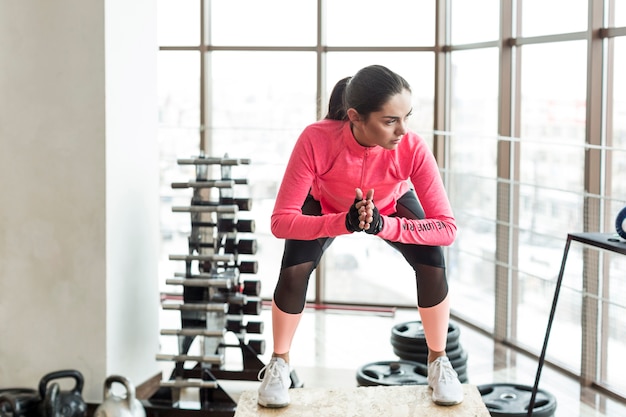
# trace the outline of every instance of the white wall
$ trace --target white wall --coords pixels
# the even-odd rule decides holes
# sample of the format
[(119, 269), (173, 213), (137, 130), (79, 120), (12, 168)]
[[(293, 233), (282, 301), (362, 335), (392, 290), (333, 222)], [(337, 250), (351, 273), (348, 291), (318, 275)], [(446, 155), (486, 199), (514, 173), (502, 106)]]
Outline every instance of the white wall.
[(46, 372), (69, 368), (81, 371), (85, 377), (84, 397), (89, 401), (101, 401), (103, 380), (112, 373), (122, 373), (138, 385), (159, 371), (154, 357), (158, 351), (158, 165), (156, 76), (156, 5), (151, 0), (93, 0), (23, 0), (0, 3), (0, 387), (35, 387)]

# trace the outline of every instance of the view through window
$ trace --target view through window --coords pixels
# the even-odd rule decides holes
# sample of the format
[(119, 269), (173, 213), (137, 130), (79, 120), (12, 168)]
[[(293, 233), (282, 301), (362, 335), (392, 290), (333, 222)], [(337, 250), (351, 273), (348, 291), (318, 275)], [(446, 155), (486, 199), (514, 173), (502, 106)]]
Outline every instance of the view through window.
[[(390, 0), (381, 9), (374, 0), (346, 0), (327, 2), (275, 0), (159, 0), (159, 73), (162, 227), (161, 280), (168, 278), (177, 268), (167, 257), (187, 250), (188, 216), (171, 212), (171, 206), (187, 204), (191, 194), (170, 188), (171, 182), (190, 179), (195, 173), (177, 164), (177, 159), (199, 154), (201, 143), (210, 155), (252, 159), (251, 165), (240, 167), (250, 185), (240, 189), (254, 200), (249, 216), (256, 221), (257, 255), (263, 297), (270, 299), (278, 274), (283, 242), (270, 234), (269, 219), (287, 159), (302, 128), (323, 116), (328, 95), (336, 81), (371, 63), (384, 64), (405, 77), (413, 88), (414, 109), (411, 125), (437, 153), (459, 228), (458, 240), (446, 250), (453, 313), (489, 332), (505, 331), (497, 336), (534, 353), (539, 351), (567, 232), (593, 231), (614, 232), (614, 217), (626, 203), (626, 185), (618, 179), (626, 165), (626, 15), (623, 1), (606, 0), (602, 17), (589, 16), (588, 0), (447, 1), (446, 16), (438, 21), (446, 29), (437, 31), (437, 9), (445, 9), (439, 1)], [(573, 247), (549, 352), (550, 359), (572, 372), (580, 372), (582, 359), (597, 365), (597, 382), (626, 397), (626, 376), (616, 367), (626, 346), (620, 332), (626, 327), (626, 302), (623, 277), (626, 261), (617, 255), (598, 254), (605, 261), (589, 273), (583, 250)], [(310, 281), (308, 301), (415, 307), (415, 279), (405, 261), (381, 240), (360, 234), (337, 238), (324, 258), (324, 300), (315, 300), (315, 276)], [(599, 299), (596, 327), (583, 327), (582, 304), (591, 298)], [(597, 357), (581, 359), (585, 339), (600, 345)], [(605, 65), (595, 68), (589, 51), (599, 51)], [(602, 284), (598, 294), (586, 293), (589, 280)], [(599, 106), (589, 107), (589, 93), (601, 97)], [(591, 152), (602, 152), (598, 163), (585, 157)], [(512, 5), (510, 22), (499, 20)], [(601, 35), (601, 42), (589, 42)], [(599, 177), (597, 185), (588, 179)]]

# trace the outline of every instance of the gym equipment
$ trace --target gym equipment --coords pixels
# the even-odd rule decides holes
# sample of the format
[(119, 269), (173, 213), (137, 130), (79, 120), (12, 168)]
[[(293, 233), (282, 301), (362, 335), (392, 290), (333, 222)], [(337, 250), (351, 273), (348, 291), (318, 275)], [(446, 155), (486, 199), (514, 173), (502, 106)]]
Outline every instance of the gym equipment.
[[(82, 396), (82, 391), (84, 384), (84, 379), (82, 373), (77, 370), (67, 369), (69, 370), (61, 370), (49, 373), (42, 377), (39, 384), (39, 394), (42, 401), (40, 405), (40, 414), (45, 417), (85, 417), (87, 413), (87, 405)], [(59, 384), (53, 381), (68, 378), (74, 380), (74, 387), (68, 391), (60, 390)]]
[[(134, 385), (125, 377), (118, 375), (112, 375), (106, 378), (104, 385), (104, 400), (96, 409), (94, 413), (94, 417), (146, 417), (146, 412), (141, 402), (136, 398)], [(116, 396), (112, 392), (111, 388), (114, 383), (122, 384), (126, 388), (126, 393), (125, 397)]]
[(403, 360), (397, 361), (383, 361), (366, 364), (357, 370), (357, 381), (359, 386), (368, 386), (383, 385), (387, 386), (400, 385), (421, 385), (428, 384), (427, 377), (427, 370), (426, 365), (411, 361)]
[[(458, 348), (452, 351), (447, 351), (447, 355), (453, 368), (457, 372), (460, 383), (468, 383), (467, 368), (467, 360), (468, 356), (467, 352), (463, 350), (460, 345)], [(394, 352), (400, 359), (415, 362), (425, 366), (427, 363), (427, 353), (417, 353), (417, 354), (400, 351), (394, 348)]]
[[(248, 159), (216, 158), (202, 154), (197, 157), (177, 160), (180, 165), (195, 165), (194, 180), (172, 183), (172, 189), (187, 189), (193, 192), (189, 206), (174, 206), (171, 211), (190, 215), (191, 229), (188, 239), (188, 253), (168, 255), (171, 261), (184, 263), (184, 272), (178, 272), (166, 280), (166, 285), (183, 289), (178, 291), (167, 291), (162, 294), (162, 309), (180, 312), (181, 327), (173, 329), (161, 329), (160, 335), (177, 337), (178, 352), (162, 352), (156, 355), (156, 360), (173, 362), (174, 368), (168, 380), (161, 380), (159, 390), (144, 402), (148, 414), (152, 410), (161, 415), (171, 411), (173, 416), (182, 413), (181, 389), (197, 388), (201, 413), (209, 411), (213, 417), (232, 416), (237, 405), (219, 383), (220, 379), (257, 381), (258, 373), (266, 365), (257, 357), (265, 352), (265, 340), (251, 337), (263, 333), (263, 322), (247, 319), (261, 314), (260, 280), (244, 279), (245, 274), (257, 274), (259, 264), (248, 257), (257, 253), (257, 241), (248, 234), (255, 232), (255, 220), (241, 218), (243, 212), (249, 211), (252, 206), (252, 199), (235, 196), (235, 191), (248, 184), (246, 179), (234, 178), (233, 171), (237, 166), (251, 163)], [(243, 362), (243, 369), (227, 369), (226, 355), (238, 350)], [(291, 372), (292, 387), (302, 386), (296, 374)], [(236, 336), (237, 343), (226, 343), (225, 336), (229, 332)], [(195, 339), (199, 341), (199, 352), (189, 352)]]
[(617, 234), (623, 239), (626, 239), (626, 207), (624, 207), (618, 214), (616, 218), (615, 225)]
[[(428, 360), (428, 349), (423, 326), (421, 321), (410, 321), (397, 324), (392, 327), (390, 340), (393, 348), (393, 351), (400, 359), (415, 362), (424, 365), (424, 370)], [(467, 370), (467, 360), (468, 356), (467, 352), (463, 350), (459, 340), (460, 336), (460, 329), (459, 325), (451, 321), (448, 328), (448, 333), (446, 345), (446, 353), (450, 361), (452, 366), (457, 373), (460, 381), (463, 383), (468, 383)]]
[[(484, 402), (492, 417), (527, 417), (530, 400), (529, 402), (534, 387), (524, 385), (501, 383), (480, 385), (479, 384), (478, 389)], [(537, 417), (553, 417), (557, 406), (556, 398), (551, 394), (542, 390), (538, 390), (535, 402), (532, 411), (532, 416)]]
[(0, 417), (34, 417), (38, 416), (38, 407), (40, 400), (40, 398), (36, 390), (25, 388), (9, 388), (5, 389), (0, 389)]
[[(399, 348), (406, 347), (404, 350), (419, 352), (428, 352), (423, 326), (421, 321), (410, 321), (408, 322), (400, 323), (393, 326), (391, 334), (391, 342), (393, 346), (398, 346)], [(460, 327), (455, 323), (450, 321), (448, 329), (447, 343), (446, 346), (447, 350), (452, 350), (457, 347), (460, 334)]]

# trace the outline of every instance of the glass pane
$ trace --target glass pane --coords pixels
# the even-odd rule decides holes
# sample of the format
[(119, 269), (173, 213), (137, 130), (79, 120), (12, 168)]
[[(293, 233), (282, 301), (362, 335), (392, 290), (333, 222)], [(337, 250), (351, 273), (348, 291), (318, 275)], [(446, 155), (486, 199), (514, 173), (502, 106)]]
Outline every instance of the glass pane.
[(495, 256), (496, 195), (497, 121), (498, 77), (498, 51), (494, 48), (453, 52), (451, 56), (451, 130), (448, 143), (450, 151), (450, 179), (448, 191), (460, 230), (456, 241), (451, 249), (452, 258), (448, 270), (456, 302), (455, 307), (469, 318), (487, 328), (492, 328), (494, 320), (493, 303), (485, 303), (485, 297), (494, 294), (493, 263)]
[(622, 0), (614, 0), (609, 2), (615, 6), (612, 11), (614, 19), (614, 23), (615, 27), (622, 27), (626, 26), (626, 1)]
[(249, 179), (248, 191), (253, 199), (252, 211), (241, 213), (241, 218), (252, 218), (256, 224), (254, 236), (257, 241), (258, 250), (254, 258), (259, 260), (258, 278), (262, 280), (262, 296), (270, 298), (277, 280), (284, 242), (270, 233), (270, 219), (276, 193), (281, 182), (284, 170), (294, 144), (304, 127), (316, 120), (316, 58), (314, 53), (302, 52), (247, 52), (213, 52), (212, 57), (212, 85), (213, 91), (212, 124), (209, 128), (212, 139), (211, 154), (220, 156), (227, 152), (231, 157), (251, 159), (251, 163), (241, 175)]
[[(614, 45), (614, 75), (613, 79), (614, 85), (612, 90), (613, 96), (613, 114), (611, 120), (613, 124), (612, 129), (612, 149), (609, 151), (612, 177), (611, 184), (611, 196), (615, 198), (620, 198), (624, 206), (626, 198), (626, 181), (620, 181), (626, 171), (626, 38), (621, 37), (613, 39)], [(620, 212), (616, 210), (615, 215)]]
[(451, 38), (452, 44), (465, 44), (479, 42), (499, 40), (500, 0), (475, 0), (471, 1), (463, 0), (451, 0), (451, 11), (450, 15), (451, 27)]
[(335, 83), (344, 77), (353, 75), (360, 69), (366, 66), (375, 64), (384, 65), (405, 78), (411, 87), (413, 100), (413, 113), (409, 120), (409, 125), (412, 130), (419, 132), (432, 132), (434, 112), (433, 106), (434, 102), (434, 54), (429, 52), (419, 53), (395, 52), (340, 52), (327, 54), (327, 78), (326, 93), (328, 97)]
[(588, 0), (522, 0), (522, 21), (521, 28), (522, 36), (526, 37), (564, 33), (586, 31), (588, 24)]
[(180, 51), (161, 51), (158, 55), (158, 79), (159, 111), (160, 125), (171, 127), (191, 127), (198, 128), (200, 121), (200, 56), (198, 52)]
[(284, 0), (268, 0), (264, 1), (252, 0), (213, 0), (211, 12), (211, 44), (216, 45), (226, 45), (231, 46), (244, 45), (255, 46), (259, 45), (268, 46), (273, 45), (288, 46), (303, 45), (310, 46), (316, 44), (317, 24), (317, 2), (313, 0), (300, 0), (296, 1)]
[[(572, 247), (568, 259), (566, 271), (559, 296), (556, 312), (550, 334), (547, 354), (548, 358), (573, 372), (580, 371), (582, 330), (581, 320), (582, 296), (580, 289), (581, 277), (580, 269), (576, 270), (575, 266), (582, 268), (581, 262), (574, 262), (574, 258), (581, 254)], [(541, 277), (519, 273), (518, 310), (517, 315), (518, 321), (516, 342), (533, 352), (541, 352), (551, 309), (555, 289), (556, 273), (546, 277)], [(557, 259), (560, 261), (562, 254), (562, 247)], [(570, 268), (570, 259), (573, 265)]]
[[(584, 153), (586, 95), (586, 43), (581, 41), (550, 44), (524, 46), (522, 50), (521, 91), (521, 126), (522, 146), (521, 179), (523, 183), (541, 184), (541, 186), (580, 192), (582, 188)], [(560, 151), (554, 152), (558, 145)]]
[[(337, 237), (325, 255), (326, 265), (326, 301), (330, 302), (367, 303), (415, 306), (416, 298), (414, 272), (401, 255), (382, 240), (362, 233)], [(432, 132), (433, 121), (434, 67), (433, 55), (429, 53), (398, 53), (384, 52), (358, 53), (329, 53), (327, 60), (327, 81), (326, 90), (328, 95), (336, 82), (346, 76), (352, 75), (361, 68), (373, 64), (384, 65), (404, 77), (412, 87), (414, 112), (410, 119), (410, 128), (419, 133), (421, 129)], [(430, 134), (426, 139), (433, 140)]]
[[(497, 133), (498, 99), (498, 61), (499, 57), (497, 48), (487, 48), (475, 50), (459, 51), (451, 53), (451, 91), (452, 95), (451, 110), (451, 128), (453, 132), (477, 132), (493, 136)], [(480, 154), (485, 149), (473, 149), (472, 154)], [(462, 142), (457, 144), (462, 147)]]
[(388, 0), (383, 3), (377, 0), (333, 0), (326, 3), (326, 36), (327, 44), (331, 46), (430, 46), (434, 45), (435, 25), (435, 0), (416, 1), (412, 0)]
[(188, 237), (190, 230), (189, 215), (171, 212), (174, 205), (189, 205), (191, 194), (171, 189), (172, 182), (188, 181), (196, 176), (192, 168), (178, 166), (177, 159), (198, 155), (200, 138), (199, 99), (200, 84), (199, 69), (199, 52), (161, 51), (158, 55), (159, 143), (160, 161), (161, 231), (162, 235), (159, 273), (164, 286), (165, 279), (172, 277), (174, 272), (182, 272), (180, 263), (169, 261), (169, 254), (183, 254), (188, 252)]
[(617, 391), (626, 394), (626, 376), (619, 364), (623, 363), (623, 356), (626, 351), (626, 341), (623, 336), (626, 328), (626, 280), (624, 280), (624, 271), (626, 271), (626, 257), (615, 254), (610, 254), (610, 275), (605, 292), (607, 298), (603, 307), (607, 310), (607, 316), (603, 327), (606, 328), (607, 346), (606, 378), (601, 381), (608, 385), (616, 388)]
[(158, 42), (160, 46), (195, 46), (200, 44), (200, 0), (188, 0), (184, 1), (176, 0), (159, 0), (157, 12), (158, 24)]
[[(586, 88), (586, 43), (581, 41), (522, 46), (521, 70), (521, 123), (519, 207), (519, 243), (518, 254), (519, 282), (517, 334), (519, 342), (530, 343), (533, 350), (539, 351), (544, 330), (537, 324), (547, 321), (551, 297), (554, 291), (554, 282), (559, 270), (566, 232), (583, 230), (583, 194)], [(555, 333), (549, 351), (560, 362), (565, 362), (572, 370), (580, 360), (580, 344), (570, 342), (580, 338), (581, 281), (575, 274), (583, 269), (578, 255), (570, 254), (567, 267), (575, 277), (566, 283), (559, 302), (559, 330), (554, 329)], [(568, 345), (558, 344), (567, 339), (564, 335), (569, 335)]]

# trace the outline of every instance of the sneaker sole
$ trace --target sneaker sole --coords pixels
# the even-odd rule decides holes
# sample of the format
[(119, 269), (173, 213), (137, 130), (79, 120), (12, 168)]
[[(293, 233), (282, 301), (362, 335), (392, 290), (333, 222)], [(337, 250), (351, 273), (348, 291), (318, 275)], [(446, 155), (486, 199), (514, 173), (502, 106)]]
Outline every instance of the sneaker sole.
[(462, 401), (440, 401), (433, 399), (433, 402), (438, 405), (443, 406), (450, 406), (457, 405), (463, 402)]
[(277, 404), (273, 403), (265, 403), (259, 400), (258, 403), (260, 405), (267, 408), (283, 408), (289, 405), (289, 402)]
[[(463, 399), (456, 401), (449, 401), (437, 400), (432, 394), (432, 399), (435, 404), (442, 406), (448, 406), (457, 405), (463, 402)], [(432, 388), (430, 385), (429, 388), (432, 392)]]

